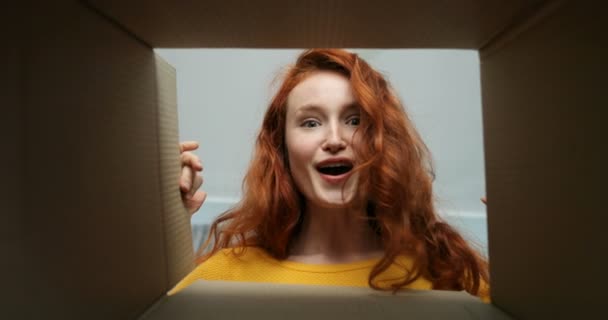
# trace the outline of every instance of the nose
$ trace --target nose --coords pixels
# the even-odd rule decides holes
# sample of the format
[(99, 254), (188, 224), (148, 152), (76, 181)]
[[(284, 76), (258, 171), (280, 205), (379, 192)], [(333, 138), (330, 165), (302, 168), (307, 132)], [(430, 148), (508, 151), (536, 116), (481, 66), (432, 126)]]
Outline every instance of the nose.
[(334, 125), (328, 130), (326, 139), (322, 145), (322, 150), (332, 153), (336, 153), (346, 148), (347, 144), (342, 134), (341, 130), (339, 126)]

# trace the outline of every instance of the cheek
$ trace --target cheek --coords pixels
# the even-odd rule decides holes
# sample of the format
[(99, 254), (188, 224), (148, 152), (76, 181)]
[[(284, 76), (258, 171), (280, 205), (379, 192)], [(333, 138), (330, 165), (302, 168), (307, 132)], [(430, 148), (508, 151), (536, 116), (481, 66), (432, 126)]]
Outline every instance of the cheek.
[(317, 146), (314, 139), (309, 136), (293, 133), (286, 137), (286, 144), (288, 152), (288, 156), (290, 164), (290, 168), (295, 179), (302, 179), (308, 175), (308, 171), (313, 162)]
[(356, 130), (352, 133), (351, 138), (351, 144), (354, 148), (355, 147), (361, 143), (362, 139), (362, 135), (360, 131), (361, 130)]
[(296, 169), (303, 169), (312, 162), (312, 160), (314, 157), (315, 149), (313, 145), (303, 140), (294, 139), (292, 143), (287, 143), (288, 154), (289, 160), (292, 168)]
[(353, 152), (356, 152), (357, 148), (362, 144), (362, 140), (363, 140), (360, 130), (356, 130), (358, 131), (354, 131), (350, 136), (351, 138), (350, 143), (350, 147)]

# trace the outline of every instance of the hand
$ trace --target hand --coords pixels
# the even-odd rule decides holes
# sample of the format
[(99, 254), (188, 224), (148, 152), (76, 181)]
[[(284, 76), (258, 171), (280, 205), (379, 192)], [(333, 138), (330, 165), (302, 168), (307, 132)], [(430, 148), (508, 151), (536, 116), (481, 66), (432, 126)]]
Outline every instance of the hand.
[(182, 171), (179, 182), (182, 200), (186, 209), (187, 209), (190, 214), (193, 214), (200, 209), (207, 196), (206, 192), (197, 190), (203, 185), (203, 177), (199, 174), (203, 169), (200, 159), (194, 154), (191, 151), (198, 149), (198, 143), (194, 141), (187, 141), (180, 143), (180, 154)]
[(487, 199), (485, 196), (480, 199), (486, 206), (487, 204)]

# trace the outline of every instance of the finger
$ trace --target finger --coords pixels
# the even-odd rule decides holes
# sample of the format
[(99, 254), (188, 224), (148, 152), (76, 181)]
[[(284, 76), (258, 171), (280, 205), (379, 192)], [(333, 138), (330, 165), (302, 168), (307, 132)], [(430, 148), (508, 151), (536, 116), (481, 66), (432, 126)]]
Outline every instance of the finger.
[(193, 183), (190, 189), (186, 195), (185, 193), (185, 198), (188, 199), (192, 198), (196, 192), (201, 186), (203, 183), (203, 178), (201, 175), (197, 174), (196, 174), (193, 180)]
[(186, 151), (189, 151), (196, 150), (199, 146), (198, 142), (194, 141), (185, 141), (180, 143), (180, 153), (182, 153)]
[(481, 200), (483, 203), (487, 205), (487, 198), (486, 197), (482, 197)]
[(191, 167), (187, 166), (182, 167), (182, 172), (181, 174), (179, 183), (181, 192), (185, 193), (189, 192), (190, 188), (191, 188), (192, 184), (193, 171)]
[(185, 152), (180, 155), (182, 166), (189, 166), (196, 170), (197, 171), (202, 171), (203, 169), (202, 163), (200, 159), (194, 154), (190, 152)]
[(197, 212), (200, 208), (206, 199), (207, 197), (207, 193), (203, 191), (197, 191), (191, 199), (187, 200), (187, 207), (188, 211), (191, 215)]

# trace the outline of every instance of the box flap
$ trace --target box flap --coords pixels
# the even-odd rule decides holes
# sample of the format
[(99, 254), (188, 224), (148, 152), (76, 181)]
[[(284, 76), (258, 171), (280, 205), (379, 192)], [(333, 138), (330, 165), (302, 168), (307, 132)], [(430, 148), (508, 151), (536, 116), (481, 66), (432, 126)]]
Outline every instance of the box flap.
[(271, 0), (261, 1), (156, 1), (141, 0), (125, 2), (117, 0), (108, 1), (88, 0), (90, 5), (104, 15), (115, 21), (153, 47), (238, 47), (271, 48), (342, 47), (423, 48), (461, 48), (478, 49), (508, 25), (546, 1), (542, 0), (514, 0), (510, 1), (492, 0), (456, 1), (397, 0), (372, 2), (365, 0), (350, 0), (332, 1), (320, 0), (298, 1)]
[(0, 159), (0, 175), (2, 179), (0, 186), (0, 258), (0, 271), (2, 275), (2, 291), (1, 296), (3, 317), (10, 318), (17, 318), (22, 308), (28, 292), (23, 287), (29, 280), (14, 276), (31, 265), (25, 260), (23, 220), (23, 209), (26, 191), (29, 190), (29, 184), (23, 180), (23, 175), (26, 169), (24, 165), (24, 152), (23, 101), (24, 97), (23, 86), (24, 77), (22, 71), (22, 51), (21, 42), (24, 25), (19, 18), (23, 16), (20, 4), (15, 4), (4, 7), (0, 14), (0, 36), (3, 40), (3, 46), (0, 52), (0, 61), (2, 61), (2, 75), (0, 79), (0, 144), (2, 148)]
[(482, 53), (481, 65), (488, 207), (489, 240), (492, 296), (492, 302), (517, 317), (524, 319), (547, 319), (551, 318), (582, 319), (605, 311), (606, 265), (602, 256), (608, 251), (608, 242), (605, 238), (607, 220), (605, 199), (608, 156), (605, 128), (608, 117), (606, 87), (608, 45), (606, 12), (599, 1), (570, 1), (553, 8), (551, 14), (513, 35), (497, 49)]
[(190, 220), (191, 216), (185, 209), (182, 202), (178, 184), (181, 173), (181, 165), (179, 156), (179, 140), (177, 110), (177, 94), (175, 69), (166, 62), (159, 56), (155, 54), (156, 91), (158, 114), (158, 148), (160, 159), (160, 178), (165, 250), (167, 265), (167, 288), (171, 288), (194, 268), (194, 260), (192, 236)]
[[(30, 7), (21, 18), (28, 27), (24, 34), (20, 68), (23, 92), (21, 115), (14, 116), (16, 123), (22, 119), (18, 133), (22, 134), (21, 148), (23, 169), (18, 178), (23, 184), (23, 205), (18, 215), (24, 242), (19, 249), (30, 268), (17, 270), (7, 277), (18, 279), (18, 289), (28, 293), (22, 296), (21, 318), (102, 319), (126, 319), (138, 316), (158, 299), (193, 265), (191, 242), (188, 237), (189, 214), (176, 205), (180, 197), (177, 185), (179, 172), (174, 74), (151, 50), (94, 12), (74, 1), (51, 2), (42, 2)], [(19, 262), (18, 256), (10, 255), (9, 261)]]
[(222, 281), (199, 281), (175, 295), (166, 297), (141, 318), (151, 320), (178, 319), (240, 319), (244, 317), (248, 319), (301, 319), (305, 320), (316, 319), (452, 319), (502, 319), (506, 320), (511, 318), (492, 305), (484, 303), (479, 299), (464, 292), (417, 290), (405, 290), (395, 295), (390, 292), (383, 292), (367, 288), (355, 287), (298, 285), (285, 285), (266, 283), (253, 283)]

